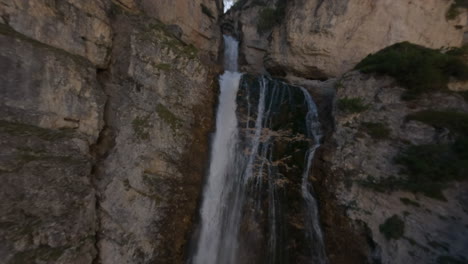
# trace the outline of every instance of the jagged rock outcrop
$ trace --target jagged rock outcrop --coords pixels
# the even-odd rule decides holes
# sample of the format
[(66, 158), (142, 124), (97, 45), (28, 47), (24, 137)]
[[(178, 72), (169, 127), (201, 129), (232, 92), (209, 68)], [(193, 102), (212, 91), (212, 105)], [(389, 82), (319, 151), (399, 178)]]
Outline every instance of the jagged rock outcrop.
[[(394, 80), (388, 77), (377, 77), (356, 72), (349, 72), (336, 81), (337, 94), (334, 114), (335, 130), (321, 155), (321, 179), (318, 184), (322, 191), (327, 188), (332, 195), (321, 194), (329, 199), (322, 211), (324, 224), (331, 244), (340, 234), (336, 234), (333, 217), (341, 213), (353, 220), (356, 230), (359, 225), (362, 234), (367, 237), (370, 263), (443, 263), (450, 260), (456, 263), (464, 263), (468, 257), (465, 249), (468, 242), (466, 224), (468, 220), (467, 209), (467, 181), (456, 181), (445, 183), (446, 188), (441, 197), (431, 192), (437, 199), (427, 197), (429, 190), (410, 185), (402, 181), (394, 180), (406, 177), (404, 167), (396, 159), (412, 146), (433, 146), (432, 151), (443, 153), (445, 144), (456, 141), (451, 131), (441, 127), (435, 127), (422, 122), (409, 119), (410, 115), (426, 110), (437, 111), (447, 111), (448, 107), (453, 111), (468, 113), (468, 103), (460, 94), (433, 93), (424, 95), (414, 101), (404, 101), (400, 98), (406, 90), (396, 85)], [(338, 245), (328, 246), (332, 263), (355, 263), (340, 259), (340, 250), (345, 250)], [(387, 224), (390, 218), (399, 219), (404, 227), (402, 231), (398, 226)], [(363, 107), (358, 110), (349, 110), (358, 104)], [(413, 164), (421, 161), (420, 166), (425, 166), (423, 161), (412, 160)], [(333, 203), (333, 213), (326, 212)], [(424, 152), (419, 155), (434, 155), (434, 153)], [(349, 100), (360, 102), (352, 106)], [(446, 172), (448, 177), (454, 172)], [(427, 183), (433, 180), (428, 178)]]
[[(265, 22), (270, 23), (272, 30), (259, 34), (255, 29), (262, 19), (261, 11), (267, 7), (275, 9), (275, 3), (280, 1), (252, 1), (244, 1), (240, 11), (234, 10), (228, 14), (228, 18), (234, 21), (237, 29), (242, 35), (242, 52), (245, 57), (245, 69), (258, 71), (262, 71), (262, 63), (271, 74), (279, 76), (293, 75), (311, 79), (320, 79), (339, 75), (353, 68), (355, 64), (371, 53), (398, 42), (406, 41), (433, 48), (437, 48), (462, 45), (464, 33), (468, 31), (467, 25), (467, 12), (463, 11), (454, 19), (448, 19), (446, 14), (453, 2), (447, 1), (433, 0), (429, 1), (385, 0), (373, 1), (369, 0), (359, 1), (325, 1), (313, 0), (287, 1), (284, 19), (265, 16)], [(275, 19), (282, 19), (278, 24)]]
[[(2, 0), (0, 4), (0, 70), (1, 92), (0, 144), (3, 150), (0, 159), (0, 175), (2, 179), (0, 190), (0, 257), (4, 263), (182, 263), (186, 242), (196, 210), (204, 168), (208, 158), (208, 135), (212, 127), (216, 85), (215, 75), (218, 70), (214, 65), (219, 47), (219, 29), (216, 23), (221, 8), (220, 1), (178, 1), (176, 6), (166, 1), (113, 1), (109, 0), (87, 1), (28, 1)], [(161, 14), (181, 14), (181, 8), (187, 15), (168, 18)], [(211, 11), (203, 11), (201, 4)]]

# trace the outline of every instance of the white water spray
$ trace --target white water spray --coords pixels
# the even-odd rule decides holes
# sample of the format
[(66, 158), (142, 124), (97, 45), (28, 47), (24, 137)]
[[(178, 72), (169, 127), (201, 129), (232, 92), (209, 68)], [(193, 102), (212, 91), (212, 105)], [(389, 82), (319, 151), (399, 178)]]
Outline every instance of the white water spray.
[[(286, 225), (288, 225), (286, 207), (288, 202), (284, 187), (281, 182), (292, 182), (288, 185), (305, 201), (296, 207), (305, 212), (304, 228), (297, 236), (306, 238), (303, 252), (298, 253), (310, 260), (314, 264), (327, 264), (323, 241), (323, 237), (318, 220), (318, 212), (317, 203), (311, 193), (312, 189), (308, 181), (308, 177), (315, 151), (319, 146), (321, 135), (316, 107), (309, 93), (302, 88), (290, 86), (263, 76), (255, 79), (252, 87), (242, 86), (243, 96), (239, 86), (242, 74), (238, 72), (238, 42), (232, 37), (224, 36), (225, 46), (225, 72), (220, 78), (220, 88), (219, 103), (216, 120), (216, 133), (212, 142), (211, 161), (200, 211), (200, 230), (194, 253), (188, 263), (193, 264), (222, 264), (263, 263), (275, 264), (290, 263), (287, 242), (296, 239), (289, 236)], [(275, 155), (275, 147), (279, 134), (284, 133), (295, 139), (292, 131), (285, 133), (282, 126), (272, 125), (287, 113), (287, 109), (295, 111), (290, 117), (299, 121), (290, 121), (288, 129), (299, 126), (295, 133), (302, 133), (303, 137), (293, 144), (304, 144), (306, 152), (303, 171), (299, 170), (293, 175), (302, 176), (299, 191), (295, 186), (294, 179), (289, 179), (279, 171)], [(303, 115), (306, 108), (307, 114)]]

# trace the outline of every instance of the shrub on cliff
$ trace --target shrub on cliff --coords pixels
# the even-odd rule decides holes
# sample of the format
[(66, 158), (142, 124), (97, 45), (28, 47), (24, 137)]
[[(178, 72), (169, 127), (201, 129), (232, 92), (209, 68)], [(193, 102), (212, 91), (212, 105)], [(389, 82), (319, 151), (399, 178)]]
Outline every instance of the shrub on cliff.
[(338, 109), (346, 113), (359, 113), (369, 109), (370, 105), (365, 104), (362, 98), (352, 98), (344, 97), (346, 98), (339, 99), (337, 102)]
[(283, 20), (285, 16), (286, 8), (286, 2), (285, 0), (281, 0), (276, 3), (276, 4), (275, 8), (263, 8), (259, 13), (259, 19), (257, 25), (257, 31), (261, 34), (262, 34), (270, 30), (276, 25), (280, 24)]
[(379, 227), (380, 232), (385, 236), (387, 240), (394, 239), (398, 240), (397, 239), (401, 238), (404, 234), (405, 228), (405, 223), (400, 218), (398, 215), (393, 215), (393, 216), (389, 218), (382, 224)]
[(464, 8), (468, 8), (468, 0), (455, 0), (453, 4), (450, 7), (446, 14), (446, 18), (449, 20), (455, 19), (461, 12), (460, 13), (460, 9)]
[(395, 78), (399, 84), (408, 89), (403, 98), (412, 99), (425, 92), (446, 90), (450, 77), (454, 77), (460, 80), (468, 80), (468, 66), (461, 57), (466, 53), (466, 49), (452, 49), (445, 53), (438, 50), (427, 48), (407, 42), (401, 42), (388, 47), (374, 54), (371, 54), (361, 61), (355, 68), (364, 73), (372, 73), (389, 75)]
[(449, 129), (457, 139), (454, 143), (421, 145), (417, 146), (411, 146), (399, 154), (396, 158), (396, 162), (403, 166), (402, 172), (407, 178), (400, 182), (401, 187), (410, 191), (423, 193), (427, 196), (438, 199), (445, 200), (442, 191), (450, 181), (459, 181), (468, 179), (468, 137), (468, 114), (459, 112), (449, 111), (438, 111), (426, 110), (409, 115), (406, 120), (416, 120), (440, 129), (441, 128)]

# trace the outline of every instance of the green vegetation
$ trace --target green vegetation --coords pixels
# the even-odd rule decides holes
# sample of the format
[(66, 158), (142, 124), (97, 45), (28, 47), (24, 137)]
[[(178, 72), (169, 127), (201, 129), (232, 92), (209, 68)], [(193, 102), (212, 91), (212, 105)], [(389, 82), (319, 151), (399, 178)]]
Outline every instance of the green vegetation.
[(414, 120), (422, 122), (437, 128), (447, 128), (452, 132), (462, 136), (468, 135), (468, 113), (465, 113), (447, 110), (443, 111), (425, 110), (427, 111), (421, 111), (407, 116), (406, 120)]
[(407, 176), (405, 179), (400, 179), (398, 185), (402, 188), (417, 193), (422, 193), (427, 196), (435, 199), (446, 200), (441, 191), (445, 189), (450, 181), (459, 180), (464, 180), (468, 178), (468, 139), (460, 140), (453, 144), (434, 144), (415, 146), (411, 146), (400, 153), (396, 158), (396, 163), (404, 166), (400, 173)]
[(269, 8), (265, 8), (261, 10), (259, 14), (259, 18), (257, 26), (257, 31), (260, 33), (264, 33), (270, 30), (277, 24), (276, 9)]
[(419, 95), (426, 92), (437, 91), (446, 91), (450, 77), (454, 77), (460, 80), (468, 80), (468, 66), (462, 58), (462, 54), (466, 54), (466, 49), (452, 49), (444, 54), (439, 50), (427, 48), (407, 42), (395, 44), (367, 57), (358, 64), (355, 68), (364, 73), (370, 73), (383, 74), (391, 76), (397, 80), (399, 84), (406, 88), (407, 92), (404, 94), (403, 99), (415, 99)]
[(408, 198), (401, 197), (400, 200), (403, 204), (408, 205), (414, 206), (416, 207), (420, 207), (420, 204), (419, 203)]
[(68, 129), (58, 130), (47, 129), (31, 125), (22, 123), (18, 123), (0, 120), (0, 132), (3, 132), (13, 136), (33, 136), (38, 137), (44, 140), (53, 141), (62, 139), (67, 138), (71, 138), (78, 135), (74, 134), (72, 129)]
[(437, 259), (437, 263), (440, 264), (466, 264), (467, 262), (467, 260), (466, 259), (462, 257), (457, 257), (449, 256), (443, 255), (445, 256), (439, 256)]
[(150, 116), (149, 115), (145, 117), (139, 117), (137, 116), (132, 122), (132, 127), (134, 131), (136, 137), (141, 140), (145, 140), (149, 139), (150, 135), (148, 131), (147, 130), (153, 126), (149, 124), (149, 118)]
[(449, 20), (452, 20), (459, 16), (461, 13), (460, 9), (464, 8), (468, 8), (468, 0), (455, 0), (453, 4), (451, 5), (446, 14), (446, 18)]
[(360, 128), (363, 130), (374, 139), (378, 140), (382, 140), (387, 139), (390, 137), (391, 131), (388, 126), (388, 125), (384, 123), (362, 122)]
[(382, 224), (379, 227), (380, 232), (385, 236), (387, 240), (395, 239), (396, 240), (400, 239), (404, 234), (405, 229), (405, 225), (398, 215), (393, 215), (393, 216), (389, 218)]
[(267, 7), (260, 10), (259, 15), (259, 19), (257, 25), (257, 31), (261, 34), (265, 33), (269, 31), (275, 26), (280, 24), (284, 19), (286, 12), (286, 0), (279, 0), (276, 4), (275, 8), (271, 8)]
[(170, 64), (160, 63), (162, 64), (158, 64), (157, 63), (156, 68), (163, 71), (168, 71), (172, 69), (171, 65)]
[(176, 116), (168, 109), (163, 105), (162, 104), (158, 104), (156, 107), (156, 111), (159, 117), (165, 122), (170, 125), (170, 126), (174, 131), (178, 129), (179, 128), (181, 124), (181, 120)]
[(175, 53), (182, 56), (186, 57), (190, 59), (195, 59), (198, 55), (198, 49), (190, 44), (188, 45), (180, 40), (174, 37), (172, 33), (168, 31), (166, 25), (159, 21), (152, 19), (152, 22), (147, 25), (146, 31), (142, 32), (140, 36), (144, 40), (153, 42), (164, 45), (169, 48)]
[(212, 11), (205, 5), (202, 3), (201, 5), (200, 3), (201, 9), (203, 14), (207, 15), (209, 18), (214, 19), (215, 19), (215, 16), (214, 16)]
[(349, 98), (345, 98), (339, 99), (337, 103), (338, 105), (339, 110), (340, 110), (347, 113), (359, 113), (364, 111), (368, 109), (370, 105), (366, 105), (361, 98)]
[(406, 175), (406, 179), (398, 181), (398, 185), (402, 188), (417, 193), (422, 193), (427, 196), (435, 199), (446, 200), (441, 191), (446, 188), (449, 182), (454, 181), (460, 181), (468, 179), (468, 140), (465, 135), (468, 135), (468, 114), (451, 111), (439, 111), (427, 110), (408, 115), (407, 120), (416, 120), (438, 128), (444, 128), (448, 129), (458, 137), (454, 143), (436, 144), (431, 144), (415, 146), (411, 146), (399, 153), (395, 160), (397, 164), (404, 166), (400, 174)]

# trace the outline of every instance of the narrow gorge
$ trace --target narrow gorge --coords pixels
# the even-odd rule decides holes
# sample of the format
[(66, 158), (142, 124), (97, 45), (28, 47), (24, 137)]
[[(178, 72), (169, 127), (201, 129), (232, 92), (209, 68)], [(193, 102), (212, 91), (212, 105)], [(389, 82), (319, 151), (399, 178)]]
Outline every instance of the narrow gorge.
[(462, 0), (139, 0), (0, 0), (0, 147), (0, 263), (11, 264), (183, 264), (302, 264), (468, 264), (468, 1)]

